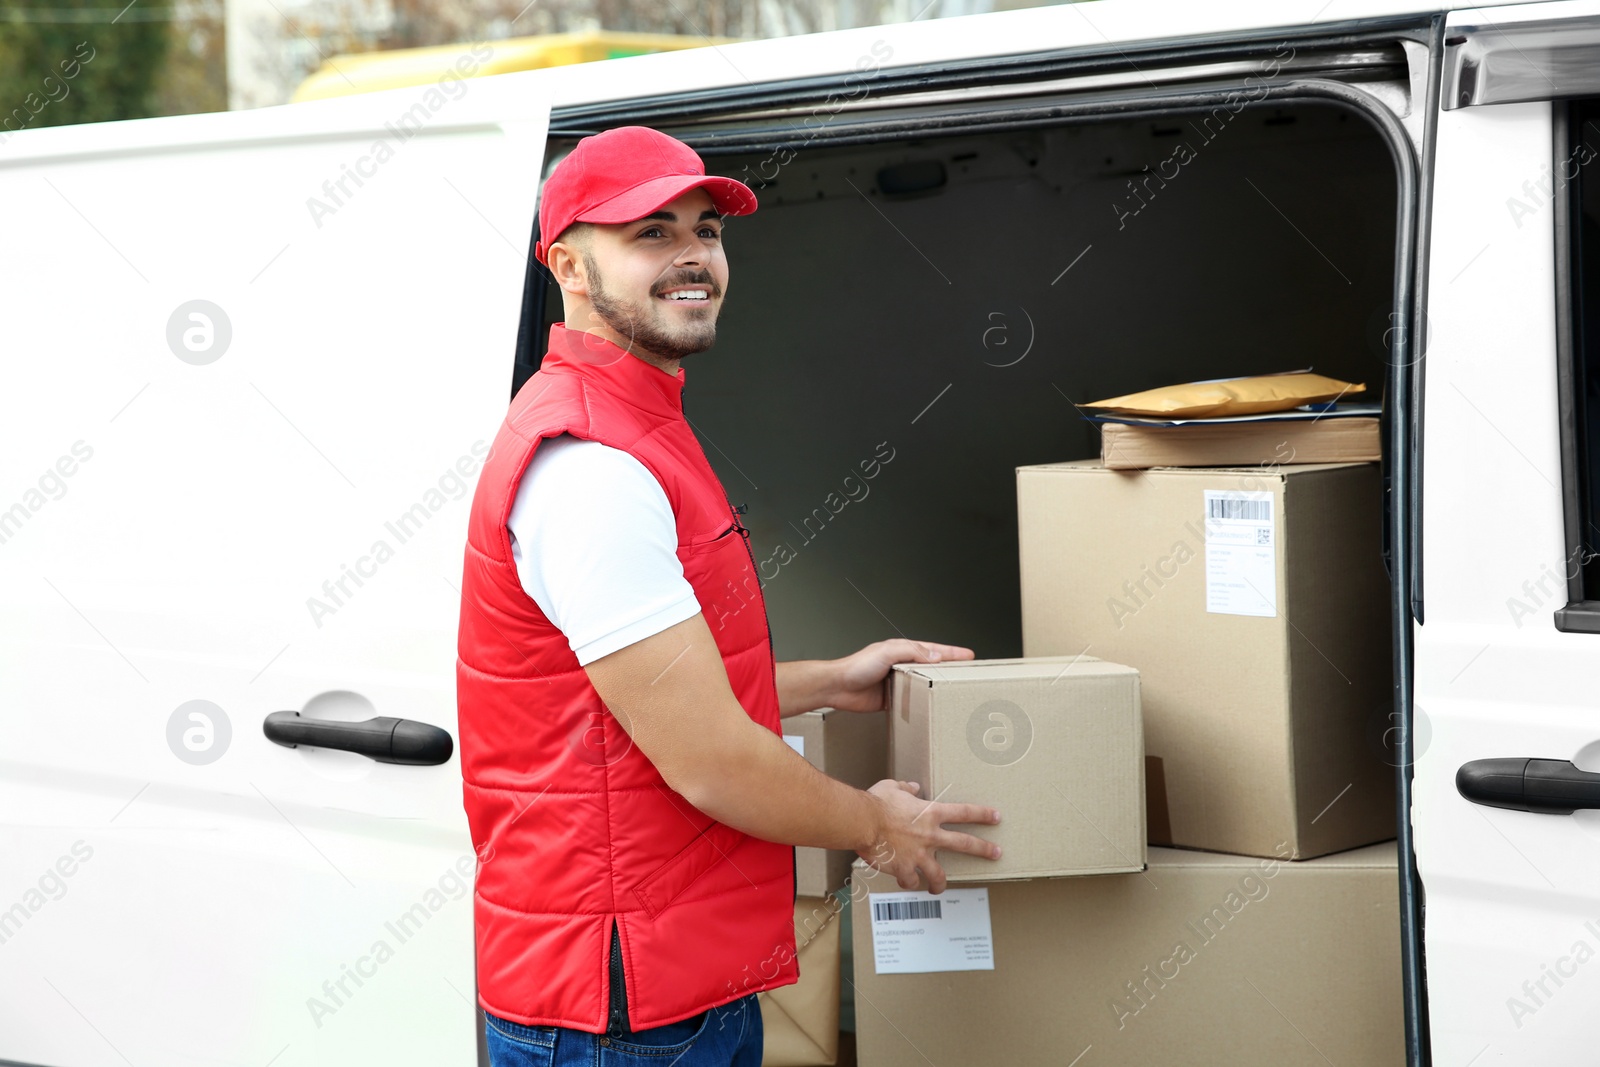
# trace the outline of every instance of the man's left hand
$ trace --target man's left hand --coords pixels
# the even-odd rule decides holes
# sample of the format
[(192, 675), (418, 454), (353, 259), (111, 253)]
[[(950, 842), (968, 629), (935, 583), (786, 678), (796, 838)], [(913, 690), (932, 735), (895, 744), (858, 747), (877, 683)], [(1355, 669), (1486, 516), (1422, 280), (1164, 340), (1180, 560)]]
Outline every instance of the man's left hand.
[(973, 650), (963, 647), (901, 638), (873, 643), (851, 655), (834, 662), (837, 669), (832, 697), (828, 705), (842, 710), (864, 712), (887, 710), (889, 702), (889, 681), (893, 664), (907, 662), (928, 663), (970, 660), (975, 657)]

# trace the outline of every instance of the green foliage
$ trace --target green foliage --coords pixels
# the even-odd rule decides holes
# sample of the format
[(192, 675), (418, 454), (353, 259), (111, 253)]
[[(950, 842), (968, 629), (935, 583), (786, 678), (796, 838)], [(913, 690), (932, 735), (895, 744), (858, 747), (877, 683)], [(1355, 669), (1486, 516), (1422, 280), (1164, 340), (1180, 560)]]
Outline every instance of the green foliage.
[(157, 113), (156, 83), (168, 49), (170, 8), (140, 8), (152, 0), (137, 0), (126, 8), (94, 6), (109, 0), (0, 0), (0, 136), (28, 128), (151, 116)]

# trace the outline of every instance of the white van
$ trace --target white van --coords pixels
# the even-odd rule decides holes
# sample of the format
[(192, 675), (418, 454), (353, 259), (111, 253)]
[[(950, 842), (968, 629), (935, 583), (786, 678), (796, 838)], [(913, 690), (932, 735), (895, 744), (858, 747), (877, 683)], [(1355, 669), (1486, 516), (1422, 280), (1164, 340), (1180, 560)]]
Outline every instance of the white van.
[[(686, 411), (752, 531), (781, 659), (840, 655), (897, 631), (970, 646), (982, 657), (1020, 655), (1014, 467), (1097, 452), (1072, 403), (1170, 382), (1309, 366), (1383, 391), (1388, 445), (1386, 557), (1394, 584), (1395, 702), (1374, 721), (1374, 755), (1397, 766), (1407, 1041), (1410, 1064), (1578, 1063), (1600, 1042), (1600, 812), (1600, 636), (1600, 170), (1600, 1), (1582, 0), (1443, 12), (1390, 0), (1102, 1), (723, 46), (251, 111), (0, 133), (0, 344), (6, 376), (0, 395), (0, 1061), (44, 1066), (485, 1062), (474, 994), (470, 845), (452, 747), (458, 587), (470, 490), (510, 395), (535, 369), (560, 301), (531, 257), (539, 179), (582, 134), (633, 123), (666, 130), (757, 190), (761, 210), (727, 225), (732, 294), (717, 347), (687, 361)], [(861, 460), (877, 459), (870, 492), (807, 522)], [(463, 44), (458, 71), (473, 74), (494, 43)]]

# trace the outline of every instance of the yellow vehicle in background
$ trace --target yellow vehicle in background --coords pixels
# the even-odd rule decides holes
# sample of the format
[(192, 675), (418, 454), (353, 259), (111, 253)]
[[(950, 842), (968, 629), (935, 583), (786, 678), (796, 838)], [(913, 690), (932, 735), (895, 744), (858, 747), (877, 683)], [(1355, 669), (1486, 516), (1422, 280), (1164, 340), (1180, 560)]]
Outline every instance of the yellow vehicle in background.
[[(493, 57), (478, 66), (471, 76), (482, 76), (737, 42), (738, 38), (600, 31), (530, 36), (493, 41)], [(461, 44), (445, 45), (333, 56), (300, 84), (291, 98), (291, 103), (435, 82), (455, 65), (461, 54)]]

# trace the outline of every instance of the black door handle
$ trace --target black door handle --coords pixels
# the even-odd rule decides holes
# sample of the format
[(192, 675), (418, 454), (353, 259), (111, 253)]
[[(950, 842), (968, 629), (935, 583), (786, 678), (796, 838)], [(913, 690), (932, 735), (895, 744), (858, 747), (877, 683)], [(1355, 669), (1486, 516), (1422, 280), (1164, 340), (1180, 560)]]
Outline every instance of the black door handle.
[(444, 764), (452, 756), (454, 740), (447, 731), (430, 724), (394, 717), (376, 717), (360, 722), (314, 720), (302, 718), (297, 711), (277, 711), (267, 715), (263, 724), (264, 735), (270, 740), (286, 747), (304, 745), (353, 752), (386, 763), (423, 766)]
[(1498, 758), (1470, 761), (1459, 769), (1456, 778), (1457, 792), (1470, 801), (1489, 806), (1536, 813), (1570, 814), (1576, 810), (1600, 808), (1600, 774), (1580, 770), (1569, 761), (1528, 758)]

